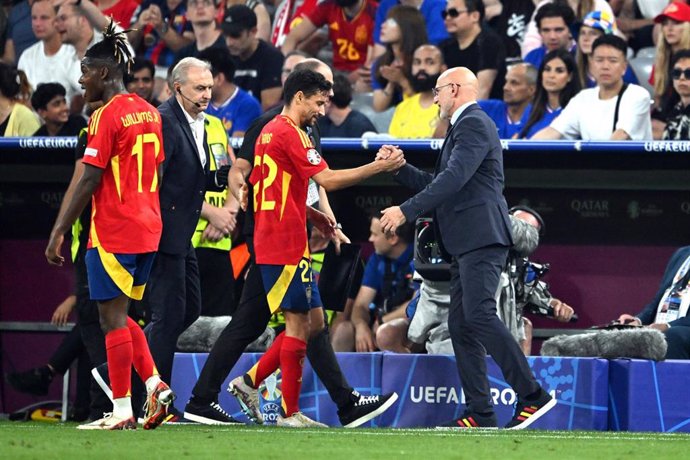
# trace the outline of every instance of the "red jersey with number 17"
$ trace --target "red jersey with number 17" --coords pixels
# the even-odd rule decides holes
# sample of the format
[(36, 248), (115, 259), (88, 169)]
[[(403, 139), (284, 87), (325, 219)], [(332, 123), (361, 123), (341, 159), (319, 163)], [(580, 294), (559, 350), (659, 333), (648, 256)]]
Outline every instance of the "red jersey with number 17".
[(109, 253), (126, 254), (138, 254), (157, 251), (162, 229), (159, 199), (159, 187), (158, 166), (165, 158), (162, 140), (162, 122), (158, 110), (135, 94), (120, 94), (115, 96), (106, 104), (91, 115), (88, 127), (88, 141), (82, 162), (103, 169), (102, 179), (93, 196), (91, 226), (88, 247), (101, 247)]
[(255, 220), (254, 241), (256, 262), (260, 264), (281, 265), (295, 265), (308, 253), (306, 225), (306, 204), (309, 178), (327, 168), (327, 164), (318, 153), (306, 132), (299, 127), (287, 116), (278, 115), (263, 128), (255, 144), (254, 167), (249, 179), (254, 191)]

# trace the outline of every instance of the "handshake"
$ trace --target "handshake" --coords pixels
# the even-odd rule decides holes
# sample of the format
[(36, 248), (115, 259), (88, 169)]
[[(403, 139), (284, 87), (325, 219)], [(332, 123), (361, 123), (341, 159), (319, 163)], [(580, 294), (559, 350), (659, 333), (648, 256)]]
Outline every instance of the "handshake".
[(398, 146), (384, 144), (378, 151), (375, 158), (375, 163), (382, 168), (380, 172), (396, 172), (406, 164), (403, 152)]

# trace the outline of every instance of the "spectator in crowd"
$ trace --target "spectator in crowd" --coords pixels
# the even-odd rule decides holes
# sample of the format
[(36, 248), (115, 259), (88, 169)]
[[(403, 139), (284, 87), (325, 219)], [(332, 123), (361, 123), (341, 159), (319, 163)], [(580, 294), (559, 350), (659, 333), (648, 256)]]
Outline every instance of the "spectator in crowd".
[(443, 13), (446, 29), (451, 37), (440, 45), (447, 68), (466, 67), (476, 74), (479, 80), (479, 99), (501, 99), (506, 70), (505, 61), (505, 51), (502, 39), (494, 32), (488, 28), (482, 28), (485, 10), (482, 0), (448, 0), (446, 9)]
[(150, 60), (164, 72), (175, 62), (175, 53), (195, 40), (190, 21), (186, 18), (187, 6), (185, 0), (144, 0), (132, 16), (131, 26), (128, 32), (128, 38), (136, 52), (136, 56), (145, 58)]
[(615, 15), (618, 28), (624, 34), (627, 39), (628, 45), (636, 54), (641, 48), (654, 47), (654, 18), (661, 13), (668, 4), (670, 0), (610, 0), (609, 2)]
[(386, 47), (384, 54), (378, 57), (372, 67), (373, 109), (378, 112), (383, 111), (398, 104), (403, 98), (413, 94), (411, 82), (411, 66), (413, 53), (419, 46), (428, 42), (424, 20), (420, 12), (411, 6), (397, 5), (389, 10), (387, 19), (381, 26), (381, 41)]
[(281, 52), (268, 43), (257, 38), (257, 21), (256, 14), (248, 7), (244, 5), (235, 5), (227, 9), (221, 27), (225, 36), (226, 42), (235, 65), (235, 76), (234, 83), (258, 99), (261, 103), (262, 110), (264, 111), (278, 104), (282, 93), (281, 80), (281, 70), (284, 58)]
[(154, 95), (154, 86), (155, 66), (151, 61), (143, 58), (136, 58), (130, 68), (130, 72), (125, 77), (125, 82), (127, 91), (136, 94), (155, 107), (160, 106), (160, 102)]
[(680, 1), (675, 1), (667, 6), (662, 13), (655, 18), (655, 23), (661, 23), (661, 35), (658, 40), (655, 61), (649, 81), (654, 85), (654, 95), (655, 109), (653, 113), (655, 138), (660, 137), (669, 112), (675, 103), (672, 101), (671, 66), (675, 52), (684, 49), (690, 49), (690, 6)]
[(330, 103), (326, 110), (326, 115), (318, 119), (318, 126), (322, 137), (347, 137), (360, 138), (365, 133), (370, 132), (377, 133), (376, 129), (371, 121), (364, 114), (357, 110), (353, 110), (350, 106), (353, 90), (348, 78), (344, 73), (334, 73), (333, 94)]
[(30, 84), (35, 88), (39, 83), (58, 82), (66, 88), (67, 100), (70, 105), (72, 113), (79, 113), (83, 106), (83, 99), (78, 81), (81, 74), (79, 62), (75, 57), (75, 49), (70, 45), (63, 44), (60, 35), (55, 26), (57, 14), (50, 0), (35, 0), (32, 6), (32, 28), (39, 41), (25, 50), (18, 62), (17, 68), (25, 73)]
[[(131, 23), (133, 15), (141, 2), (134, 0), (98, 0), (98, 7), (99, 9), (105, 17), (112, 17), (115, 22), (122, 28), (128, 28)], [(81, 4), (88, 3), (92, 3), (91, 0), (81, 0)]]
[(216, 25), (217, 8), (213, 0), (188, 0), (187, 5), (187, 18), (191, 22), (194, 36), (194, 41), (177, 52), (175, 60), (178, 61), (185, 57), (198, 57), (200, 52), (206, 49), (213, 48), (220, 48), (227, 49), (226, 43), (221, 30)]
[(537, 76), (536, 90), (529, 115), (517, 138), (528, 139), (542, 129), (548, 127), (568, 103), (581, 89), (579, 83), (575, 61), (571, 53), (561, 48), (547, 53), (543, 60)]
[(436, 45), (427, 44), (419, 46), (414, 52), (411, 69), (412, 73), (411, 85), (415, 93), (397, 105), (389, 127), (389, 134), (398, 138), (421, 138), (442, 137), (446, 133), (440, 128), (439, 108), (434, 102), (433, 90), (440, 75), (446, 69), (440, 49)]
[(371, 220), (369, 241), (373, 244), (375, 253), (371, 255), (366, 265), (361, 286), (350, 311), (346, 310), (336, 318), (336, 322), (333, 326), (332, 340), (334, 351), (348, 351), (369, 352), (377, 350), (375, 339), (376, 330), (380, 325), (392, 320), (405, 317), (405, 310), (414, 293), (412, 278), (413, 270), (413, 249), (414, 229), (412, 223), (406, 223), (397, 228), (395, 234), (383, 232), (378, 213)]
[(509, 66), (503, 89), (503, 100), (493, 99), (479, 100), (478, 103), (494, 122), (498, 131), (500, 139), (510, 139), (522, 130), (530, 115), (532, 102), (537, 88), (538, 72), (533, 65), (526, 63), (520, 63)]
[(1, 61), (11, 64), (15, 64), (21, 56), (23, 51), (38, 41), (31, 26), (31, 6), (35, 0), (21, 0), (13, 4), (9, 14), (5, 38), (5, 44)]
[(206, 110), (207, 113), (220, 119), (229, 137), (243, 137), (245, 132), (251, 123), (262, 113), (260, 104), (254, 97), (233, 83), (235, 68), (230, 55), (227, 49), (216, 48), (203, 50), (198, 58), (210, 63), (214, 81), (211, 100)]
[(284, 44), (285, 40), (291, 29), (303, 21), (303, 14), (308, 11), (312, 11), (316, 6), (318, 0), (282, 0), (276, 2), (270, 41), (273, 45), (280, 48)]
[(94, 29), (89, 22), (88, 18), (84, 16), (81, 9), (71, 3), (65, 2), (58, 8), (55, 24), (56, 29), (61, 39), (62, 43), (73, 46), (75, 50), (74, 60), (79, 61), (84, 57), (86, 50), (94, 44), (102, 40), (102, 34)]
[(58, 83), (43, 83), (38, 86), (31, 98), (31, 104), (44, 123), (34, 134), (34, 136), (77, 136), (82, 128), (86, 127), (87, 123), (81, 115), (70, 114), (65, 98), (66, 92), (64, 87)]
[(300, 63), (309, 58), (309, 54), (299, 50), (295, 50), (285, 55), (284, 60), (281, 71), (281, 84), (283, 84), (296, 65)]
[(678, 249), (670, 259), (664, 273), (658, 290), (654, 298), (644, 308), (641, 312), (634, 316), (627, 313), (623, 314), (618, 318), (619, 322), (624, 324), (643, 325), (661, 331), (665, 336), (668, 347), (665, 359), (690, 359), (690, 318), (687, 306), (689, 301), (690, 291), (687, 287), (690, 280), (690, 245)]
[(374, 41), (375, 49), (374, 54), (377, 58), (385, 52), (385, 43), (382, 43), (380, 38), (381, 28), (388, 16), (388, 11), (393, 7), (397, 5), (404, 5), (413, 7), (419, 10), (423, 16), (425, 21), (428, 38), (430, 43), (437, 45), (449, 37), (443, 23), (442, 13), (446, 5), (446, 0), (382, 0), (379, 4), (376, 14), (374, 29)]
[(374, 18), (376, 13), (377, 3), (373, 0), (325, 0), (318, 3), (312, 11), (304, 11), (301, 22), (290, 30), (281, 48), (285, 55), (296, 48), (319, 28), (328, 24), (329, 38), (333, 48), (333, 67), (338, 71), (349, 73), (350, 82), (354, 83), (359, 79), (363, 68), (368, 68), (373, 58), (373, 40)]
[(563, 138), (589, 140), (652, 140), (652, 135), (649, 111), (650, 105), (650, 94), (642, 87), (632, 84), (624, 84), (623, 77), (627, 66), (626, 57), (627, 47), (623, 39), (614, 35), (605, 35), (595, 40), (592, 46), (592, 70), (598, 86), (584, 90), (574, 97), (550, 126), (538, 132), (532, 139), (559, 139)]
[(268, 43), (271, 43), (271, 15), (268, 10), (266, 5), (270, 5), (275, 2), (270, 1), (264, 2), (260, 0), (219, 0), (218, 4), (226, 9), (236, 5), (242, 5), (246, 6), (253, 11), (257, 18), (257, 31), (256, 35), (258, 39), (262, 40)]
[(680, 50), (674, 54), (673, 63), (671, 74), (675, 96), (677, 102), (673, 107), (669, 113), (663, 135), (664, 140), (690, 140), (690, 50)]
[(557, 3), (549, 3), (540, 8), (536, 14), (535, 19), (542, 41), (542, 45), (529, 52), (524, 58), (524, 61), (532, 64), (535, 68), (539, 68), (542, 60), (546, 53), (558, 49), (565, 49), (574, 53), (576, 45), (572, 38), (571, 29), (575, 21), (575, 16), (573, 11), (567, 4)]
[(32, 111), (19, 101), (20, 87), (19, 78), (17, 69), (10, 65), (0, 62), (0, 131), (3, 137), (32, 136), (40, 126), (40, 122), (36, 116)]
[[(534, 13), (528, 25), (522, 47), (522, 56), (524, 57), (531, 51), (542, 46), (542, 38), (540, 34), (535, 20), (540, 8), (551, 3), (567, 3), (571, 8), (575, 14), (576, 21), (581, 22), (587, 14), (592, 11), (602, 11), (614, 18), (613, 10), (607, 0), (541, 0), (537, 5)], [(614, 23), (614, 29), (616, 28)]]
[[(528, 23), (532, 17), (535, 7), (535, 3), (539, 0), (513, 0), (509, 1), (491, 0), (485, 0), (486, 12), (488, 23), (491, 27), (503, 40), (506, 51), (506, 57), (508, 61), (517, 61), (521, 60), (521, 49)], [(495, 15), (489, 14), (492, 7), (498, 8)]]
[[(579, 84), (581, 88), (587, 88), (594, 87), (596, 83), (590, 70), (590, 64), (589, 59), (592, 49), (592, 43), (598, 38), (603, 35), (611, 34), (614, 32), (613, 25), (613, 18), (607, 15), (607, 13), (599, 11), (594, 11), (587, 14), (579, 30), (576, 58)], [(638, 84), (638, 80), (633, 71), (629, 65), (623, 78), (624, 82), (629, 83)]]

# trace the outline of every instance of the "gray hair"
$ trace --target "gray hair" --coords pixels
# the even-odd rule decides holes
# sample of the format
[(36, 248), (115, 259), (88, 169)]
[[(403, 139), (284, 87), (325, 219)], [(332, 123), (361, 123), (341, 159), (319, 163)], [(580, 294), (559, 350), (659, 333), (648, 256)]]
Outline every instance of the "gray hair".
[(538, 69), (533, 65), (529, 63), (524, 62), (520, 62), (512, 65), (508, 67), (508, 69), (515, 68), (523, 67), (525, 72), (525, 78), (529, 86), (536, 86), (537, 81), (538, 77)]
[(211, 73), (211, 67), (210, 63), (201, 60), (193, 57), (188, 57), (181, 60), (174, 68), (171, 75), (171, 79), (172, 83), (185, 83), (187, 79), (190, 68), (199, 68), (207, 70)]

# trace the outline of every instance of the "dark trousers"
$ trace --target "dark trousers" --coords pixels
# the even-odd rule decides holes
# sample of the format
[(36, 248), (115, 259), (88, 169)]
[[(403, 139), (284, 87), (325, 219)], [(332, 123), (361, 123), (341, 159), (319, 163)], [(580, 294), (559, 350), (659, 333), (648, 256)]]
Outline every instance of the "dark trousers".
[(233, 268), (230, 261), (229, 252), (217, 249), (199, 247), (195, 249), (199, 269), (201, 292), (201, 316), (218, 316), (233, 315), (236, 308), (235, 290), (233, 274)]
[[(259, 337), (266, 327), (271, 316), (260, 272), (253, 264), (249, 269), (240, 300), (232, 319), (220, 335), (211, 351), (192, 392), (201, 404), (216, 401), (222, 384), (248, 345)], [(338, 407), (343, 407), (349, 402), (352, 389), (346, 381), (338, 364), (329, 339), (327, 328), (308, 342), (307, 355), (317, 375), (324, 384), (331, 397)]]
[(486, 353), (491, 355), (501, 369), (506, 380), (513, 388), (519, 396), (524, 397), (538, 390), (539, 386), (532, 374), (525, 357), (518, 344), (497, 315), (495, 297), (502, 268), (507, 258), (508, 248), (501, 246), (492, 246), (475, 250), (460, 256), (454, 256), (451, 266), (450, 305), (448, 324), (458, 369), (469, 412), (484, 414), (493, 412), (485, 360)]
[(690, 326), (673, 326), (664, 333), (668, 347), (665, 359), (681, 359), (686, 360), (690, 359)]
[[(78, 325), (81, 335), (81, 340), (87, 352), (92, 366), (97, 366), (107, 361), (104, 335), (100, 325), (100, 321), (97, 303), (90, 299), (86, 269), (83, 258), (85, 253), (85, 248), (79, 255), (75, 262), (76, 274), (76, 310), (78, 314)], [(90, 392), (91, 399), (90, 414), (90, 419), (99, 419), (107, 412), (112, 412), (112, 403), (91, 377)]]
[(157, 368), (163, 381), (170, 383), (171, 379), (173, 361), (179, 335), (199, 317), (201, 307), (198, 266), (194, 248), (190, 244), (188, 250), (184, 255), (173, 255), (162, 253), (157, 253), (147, 285), (143, 301), (146, 309), (151, 319), (145, 330), (150, 350)]

